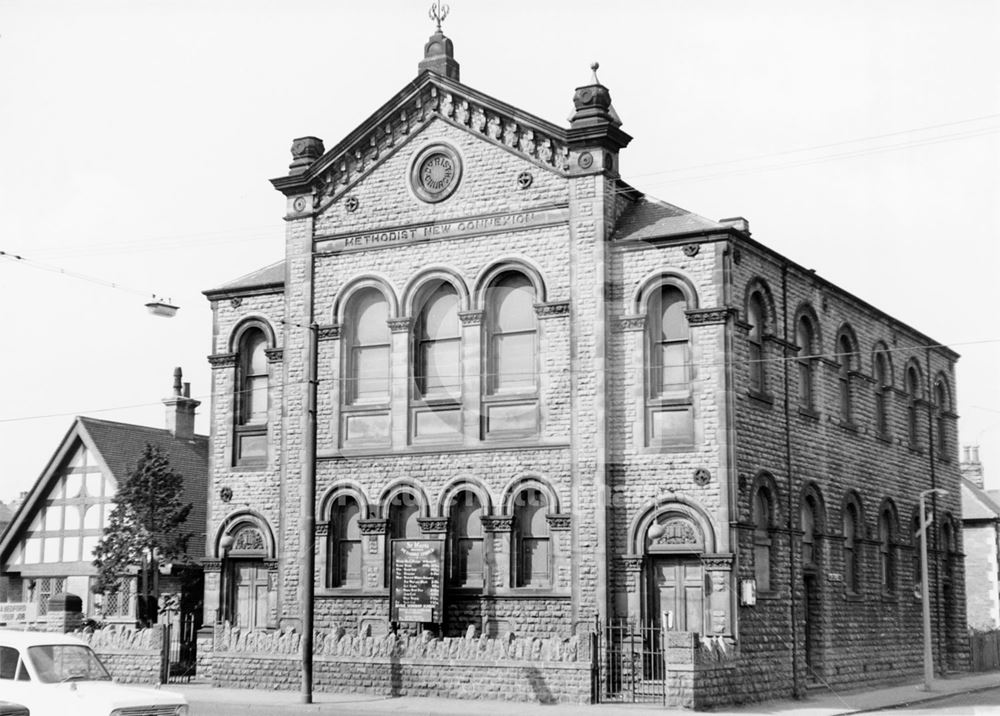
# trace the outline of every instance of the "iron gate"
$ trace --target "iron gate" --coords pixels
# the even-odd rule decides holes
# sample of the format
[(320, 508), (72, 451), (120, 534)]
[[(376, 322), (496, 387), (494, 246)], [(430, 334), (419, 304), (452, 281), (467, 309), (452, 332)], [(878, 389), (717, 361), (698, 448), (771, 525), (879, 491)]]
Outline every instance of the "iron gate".
[(614, 620), (606, 624), (597, 623), (594, 635), (593, 690), (596, 701), (600, 703), (659, 703), (666, 706), (668, 693), (664, 652), (664, 631), (656, 624), (622, 620)]
[(174, 621), (168, 619), (163, 629), (163, 640), (161, 660), (161, 683), (174, 683), (189, 682), (196, 672), (196, 641), (195, 614), (182, 614), (178, 620)]

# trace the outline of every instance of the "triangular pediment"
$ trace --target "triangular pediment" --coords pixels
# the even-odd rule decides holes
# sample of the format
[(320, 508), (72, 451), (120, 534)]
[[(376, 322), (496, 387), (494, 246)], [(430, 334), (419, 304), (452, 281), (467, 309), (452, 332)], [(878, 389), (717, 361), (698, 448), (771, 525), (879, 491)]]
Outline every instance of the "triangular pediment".
[(545, 169), (562, 174), (569, 172), (569, 149), (566, 130), (450, 79), (431, 72), (424, 72), (380, 108), (339, 143), (314, 161), (305, 172), (271, 180), (274, 186), (287, 195), (313, 193), (313, 210), (320, 210), (336, 200), (407, 143), (432, 121), (441, 120), (503, 148)]

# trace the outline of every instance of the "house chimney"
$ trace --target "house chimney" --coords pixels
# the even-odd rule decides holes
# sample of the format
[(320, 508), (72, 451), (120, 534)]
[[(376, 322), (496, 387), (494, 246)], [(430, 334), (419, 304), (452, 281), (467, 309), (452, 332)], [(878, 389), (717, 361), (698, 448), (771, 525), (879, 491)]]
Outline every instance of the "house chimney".
[(192, 439), (194, 435), (195, 410), (200, 405), (200, 401), (190, 398), (190, 383), (182, 383), (182, 372), (181, 367), (174, 368), (173, 396), (162, 400), (167, 409), (166, 414), (165, 427), (175, 438), (184, 439)]
[(961, 475), (981, 489), (984, 489), (984, 472), (982, 464), (979, 457), (979, 446), (965, 446), (963, 449), (963, 459), (960, 465)]

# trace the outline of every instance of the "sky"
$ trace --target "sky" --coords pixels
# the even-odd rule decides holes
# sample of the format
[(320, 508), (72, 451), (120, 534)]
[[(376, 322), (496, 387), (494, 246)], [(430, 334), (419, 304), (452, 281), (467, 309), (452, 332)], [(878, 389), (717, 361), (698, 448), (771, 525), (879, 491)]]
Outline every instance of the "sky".
[[(319, 1), (0, 0), (0, 250), (23, 258), (0, 257), (0, 371), (8, 378), (0, 405), (0, 500), (10, 500), (34, 483), (77, 414), (162, 427), (174, 366), (180, 366), (202, 404), (196, 429), (208, 432), (211, 312), (202, 292), (282, 258), (284, 199), (267, 180), (287, 173), (292, 138), (314, 134), (332, 147), (414, 77), (432, 26), (428, 0)], [(589, 83), (593, 61), (633, 142), (621, 155), (621, 176), (641, 191), (712, 219), (744, 215), (756, 239), (960, 353), (957, 403), (961, 444), (979, 444), (988, 487), (1000, 488), (1000, 105), (1000, 3), (991, 0), (775, 1), (539, 1), (522, 5), (453, 0), (443, 30), (454, 42), (464, 84), (565, 127), (575, 87)], [(143, 306), (155, 294), (181, 307), (173, 319), (154, 317)]]

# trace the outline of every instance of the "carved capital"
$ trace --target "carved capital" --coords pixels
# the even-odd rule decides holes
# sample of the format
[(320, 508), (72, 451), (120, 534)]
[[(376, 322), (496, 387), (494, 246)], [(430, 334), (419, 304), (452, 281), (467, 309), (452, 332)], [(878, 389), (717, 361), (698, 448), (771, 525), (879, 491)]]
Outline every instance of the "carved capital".
[(400, 333), (409, 331), (413, 320), (409, 317), (401, 317), (397, 318), (391, 318), (386, 321), (392, 333)]
[(318, 334), (317, 336), (319, 341), (335, 340), (341, 338), (341, 326), (338, 324), (332, 324), (318, 327)]
[(729, 553), (720, 553), (716, 554), (705, 554), (701, 555), (701, 561), (703, 568), (709, 571), (731, 571), (733, 563), (733, 554)]
[(422, 534), (443, 534), (447, 533), (448, 521), (447, 517), (429, 517), (425, 518), (417, 518)]
[(692, 309), (685, 312), (688, 319), (688, 323), (692, 326), (701, 325), (724, 324), (733, 312), (733, 309), (721, 307), (719, 308), (710, 308)]
[(482, 517), (481, 522), (483, 530), (487, 532), (508, 532), (512, 530), (513, 524), (513, 516), (502, 516), (492, 515)]
[(360, 531), (362, 535), (384, 535), (387, 531), (388, 520), (383, 518), (367, 518), (359, 520)]
[(269, 348), (265, 350), (265, 354), (269, 363), (278, 363), (282, 362), (283, 358), (283, 348)]
[(315, 529), (314, 531), (316, 536), (327, 536), (329, 532), (329, 522), (323, 521), (315, 523)]
[(484, 311), (474, 310), (468, 311), (460, 311), (458, 315), (463, 326), (476, 326), (481, 325), (484, 315)]
[(546, 517), (549, 529), (553, 531), (561, 531), (570, 530), (572, 522), (571, 515), (567, 514), (548, 514)]
[(225, 353), (223, 354), (214, 354), (208, 356), (208, 360), (212, 368), (226, 368), (235, 367), (237, 363), (237, 353)]
[(641, 555), (629, 555), (619, 558), (622, 564), (627, 572), (638, 572), (642, 570), (645, 562), (645, 557)]
[(625, 332), (638, 331), (642, 331), (645, 329), (646, 321), (646, 315), (634, 315), (632, 316), (627, 316), (619, 320), (618, 327), (619, 331)]
[(202, 567), (205, 572), (221, 572), (221, 559), (202, 559), (201, 562)]
[(537, 318), (542, 319), (569, 316), (570, 312), (570, 308), (569, 301), (553, 301), (555, 302), (538, 303), (534, 305)]

